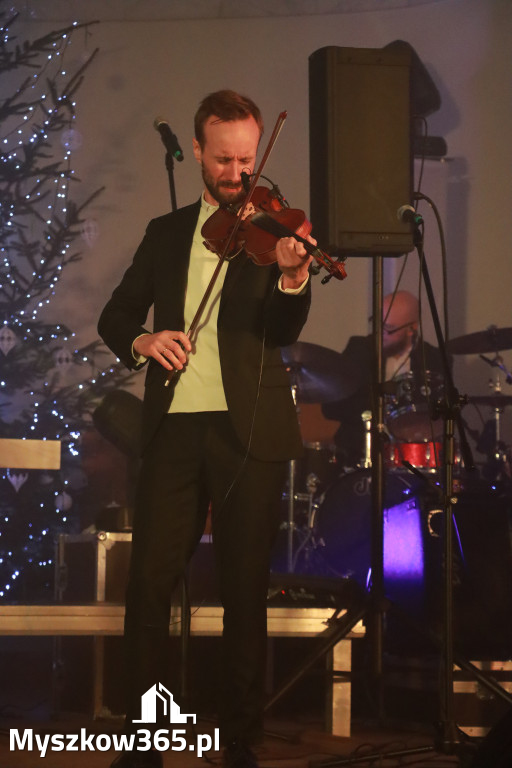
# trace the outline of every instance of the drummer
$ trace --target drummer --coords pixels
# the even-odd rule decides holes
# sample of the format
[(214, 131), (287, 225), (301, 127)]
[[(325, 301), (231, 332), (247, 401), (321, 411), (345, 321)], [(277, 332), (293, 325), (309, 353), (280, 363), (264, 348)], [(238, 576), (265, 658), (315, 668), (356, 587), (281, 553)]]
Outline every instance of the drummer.
[[(419, 318), (419, 306), (417, 298), (407, 291), (398, 291), (394, 294), (388, 294), (383, 301), (383, 353), (385, 365), (385, 381), (391, 381), (409, 372), (420, 386), (424, 370), (442, 375), (442, 365), (441, 356), (437, 348), (419, 338), (418, 332)], [(373, 350), (372, 335), (366, 336), (351, 336), (342, 355), (342, 364), (358, 369), (361, 373), (362, 384), (353, 395), (337, 401), (322, 404), (322, 411), (326, 418), (341, 421), (334, 438), (340, 454), (340, 463), (348, 467), (355, 467), (359, 465), (364, 455), (364, 445), (365, 427), (361, 413), (372, 409), (371, 385), (372, 355)]]

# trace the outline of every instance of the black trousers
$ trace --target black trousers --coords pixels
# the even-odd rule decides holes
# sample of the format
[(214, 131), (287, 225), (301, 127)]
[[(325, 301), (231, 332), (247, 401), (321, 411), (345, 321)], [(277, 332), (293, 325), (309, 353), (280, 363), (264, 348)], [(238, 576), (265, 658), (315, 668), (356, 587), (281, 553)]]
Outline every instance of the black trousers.
[(227, 743), (237, 738), (251, 744), (262, 737), (266, 643), (266, 605), (271, 548), (278, 528), (280, 500), (286, 473), (286, 462), (263, 462), (252, 459), (238, 442), (226, 412), (167, 415), (144, 457), (139, 478), (134, 519), (132, 555), (126, 605), (125, 635), (127, 658), (127, 724), (141, 716), (140, 696), (157, 682), (166, 683), (166, 677), (171, 595), (202, 535), (210, 502), (212, 506), (213, 547), (223, 609), (222, 686), (219, 718), (222, 738)]

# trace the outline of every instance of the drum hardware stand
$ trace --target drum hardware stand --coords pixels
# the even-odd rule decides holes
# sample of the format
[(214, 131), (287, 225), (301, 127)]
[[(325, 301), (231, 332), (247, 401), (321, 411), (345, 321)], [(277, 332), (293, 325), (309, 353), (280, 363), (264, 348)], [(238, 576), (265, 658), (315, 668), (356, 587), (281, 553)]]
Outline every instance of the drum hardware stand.
[[(285, 523), (281, 524), (281, 530), (286, 530), (287, 534), (287, 545), (286, 549), (287, 559), (287, 572), (292, 573), (295, 571), (298, 554), (305, 544), (300, 544), (297, 550), (295, 548), (294, 539), (299, 529), (295, 521), (295, 504), (298, 502), (307, 505), (308, 531), (311, 527), (310, 522), (313, 516), (314, 500), (314, 493), (308, 491), (307, 493), (295, 492), (296, 465), (294, 460), (288, 462), (288, 477), (289, 491), (283, 495), (287, 502), (287, 519)], [(308, 532), (308, 540), (312, 534)]]
[(372, 442), (371, 435), (372, 415), (372, 411), (364, 411), (361, 416), (363, 422), (365, 427), (365, 453), (360, 465), (361, 469), (370, 469), (372, 465), (371, 460), (371, 448)]
[(295, 489), (296, 467), (296, 461), (293, 459), (288, 462), (288, 511), (286, 527), (287, 533), (287, 572), (291, 573), (293, 570), (293, 556), (295, 525)]
[[(493, 408), (494, 412), (494, 454), (492, 458), (496, 464), (496, 480), (499, 480), (503, 472), (503, 467), (507, 464), (508, 458), (501, 439), (501, 416), (503, 412), (503, 406), (496, 403)], [(502, 358), (497, 352), (492, 360), (481, 353), (479, 357), (492, 367), (497, 367), (506, 374), (506, 383), (512, 383), (512, 375), (503, 363)], [(498, 373), (494, 382), (490, 379), (489, 384), (493, 391), (493, 394), (498, 397), (502, 391), (499, 375)]]
[[(289, 471), (288, 480), (290, 491), (284, 495), (288, 502), (288, 512), (287, 521), (280, 527), (287, 530), (287, 573), (294, 573), (297, 566), (298, 558), (302, 551), (308, 544), (315, 534), (313, 532), (315, 511), (317, 507), (315, 500), (317, 486), (307, 482), (307, 493), (295, 492), (296, 464), (293, 460), (289, 462)], [(294, 544), (294, 538), (299, 530), (295, 521), (295, 502), (299, 502), (307, 505), (307, 532), (302, 542), (296, 548)], [(291, 490), (293, 487), (293, 497)]]
[[(318, 485), (318, 479), (312, 472), (306, 480), (307, 493), (296, 492), (297, 463), (295, 459), (291, 459), (288, 463), (287, 519), (285, 524), (287, 533), (286, 542), (287, 540), (286, 551), (287, 572), (292, 574), (295, 570), (297, 557), (305, 543), (300, 545), (298, 553), (294, 554), (294, 539), (297, 529), (295, 507), (296, 502), (305, 502), (308, 506), (308, 529), (310, 529), (310, 524), (313, 512), (314, 500)], [(292, 383), (291, 387), (292, 397), (299, 420), (300, 422), (300, 409), (298, 403), (298, 387), (297, 383)], [(311, 530), (309, 530), (308, 539), (311, 538)]]
[[(506, 384), (512, 384), (512, 374), (507, 368), (504, 364), (501, 356), (497, 352), (493, 360), (482, 354), (478, 355), (482, 360), (487, 363), (492, 367), (498, 367), (501, 371), (505, 373), (506, 377)], [(501, 388), (497, 391), (501, 391)]]
[[(293, 459), (288, 462), (288, 497), (286, 531), (287, 531), (287, 545), (286, 549), (287, 555), (287, 572), (292, 573), (294, 569), (294, 558), (293, 554), (294, 546), (295, 520), (295, 506), (296, 496), (295, 492), (296, 470), (296, 460)], [(299, 410), (297, 396), (297, 384), (293, 383), (291, 386), (291, 391), (294, 405), (298, 416), (300, 412)]]
[(317, 506), (313, 501), (311, 494), (309, 494), (308, 497), (309, 506), (307, 531), (304, 536), (303, 540), (297, 548), (294, 556), (293, 567), (293, 573), (297, 567), (299, 557), (303, 550), (310, 551), (312, 548), (315, 552), (319, 545), (314, 538), (314, 531), (313, 524), (314, 516), (313, 509)]

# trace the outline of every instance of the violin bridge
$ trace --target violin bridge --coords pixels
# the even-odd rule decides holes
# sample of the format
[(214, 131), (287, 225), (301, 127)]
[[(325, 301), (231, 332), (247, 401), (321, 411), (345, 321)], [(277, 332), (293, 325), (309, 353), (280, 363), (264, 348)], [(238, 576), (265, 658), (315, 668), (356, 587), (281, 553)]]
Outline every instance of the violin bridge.
[(242, 213), (241, 217), (243, 221), (250, 216), (252, 216), (256, 213), (256, 209), (251, 200), (245, 207), (242, 212)]

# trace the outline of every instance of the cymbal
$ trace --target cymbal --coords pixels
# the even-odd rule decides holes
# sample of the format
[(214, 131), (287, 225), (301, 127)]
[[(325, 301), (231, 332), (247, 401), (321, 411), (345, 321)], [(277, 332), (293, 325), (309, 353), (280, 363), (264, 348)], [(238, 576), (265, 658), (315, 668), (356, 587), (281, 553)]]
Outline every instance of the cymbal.
[(447, 352), (454, 354), (474, 354), (481, 353), (496, 352), (500, 350), (512, 348), (512, 328), (498, 328), (495, 326), (491, 326), (484, 331), (469, 334), (452, 339), (447, 342)]
[(508, 405), (512, 405), (512, 395), (495, 394), (493, 395), (470, 396), (469, 400), (471, 404), (472, 403), (479, 405), (488, 405), (492, 407), (497, 408)]
[(286, 367), (290, 374), (292, 383), (297, 387), (297, 401), (305, 403), (316, 403), (331, 402), (343, 399), (354, 393), (358, 388), (361, 374), (356, 366), (342, 362), (341, 354), (329, 348), (306, 342), (298, 342), (282, 349), (282, 357)]

